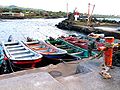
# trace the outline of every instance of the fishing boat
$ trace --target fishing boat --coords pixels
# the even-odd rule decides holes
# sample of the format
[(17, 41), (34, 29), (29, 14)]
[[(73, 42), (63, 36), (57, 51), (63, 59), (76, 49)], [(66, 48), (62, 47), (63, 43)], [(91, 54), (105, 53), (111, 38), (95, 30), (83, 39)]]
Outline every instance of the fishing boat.
[[(58, 48), (60, 48), (65, 50), (71, 55), (79, 57), (82, 59), (82, 58), (86, 58), (90, 55), (88, 55), (88, 50), (83, 49), (77, 46), (74, 46), (74, 45), (70, 43), (65, 41), (65, 40), (59, 38), (57, 39), (47, 39), (46, 41), (50, 42), (50, 43)], [(92, 51), (92, 55), (95, 55), (97, 53), (93, 52)]]
[(104, 46), (105, 41), (104, 38), (104, 34), (98, 34), (90, 33), (88, 36), (89, 39), (93, 41), (95, 41), (97, 48), (102, 47), (100, 46)]
[(69, 36), (67, 37), (61, 38), (64, 40), (72, 44), (80, 47), (81, 48), (88, 49), (88, 40), (78, 38), (78, 37)]
[(100, 38), (93, 38), (88, 36), (88, 38), (86, 35), (86, 38), (82, 37), (84, 38), (79, 37), (75, 36), (77, 37), (73, 36), (69, 36), (65, 37), (61, 37), (63, 38), (59, 37), (62, 39), (72, 44), (80, 47), (81, 48), (88, 49), (88, 47), (91, 42), (94, 43), (94, 47), (93, 45), (94, 49), (93, 47), (94, 50), (102, 46), (104, 46), (104, 39)]
[(36, 41), (24, 42), (23, 42), (26, 46), (35, 51), (38, 53), (42, 54), (44, 57), (52, 59), (59, 59), (63, 57), (68, 53), (66, 52), (68, 51), (57, 48), (54, 46), (50, 44), (43, 41), (39, 41), (35, 40)]
[(33, 67), (31, 68), (35, 67), (36, 63), (40, 62), (42, 59), (42, 55), (37, 53), (33, 51), (27, 47), (20, 41), (14, 41), (10, 42), (2, 42), (2, 45), (7, 58), (8, 58), (9, 61), (12, 62), (13, 65), (19, 65), (23, 67), (26, 66)]

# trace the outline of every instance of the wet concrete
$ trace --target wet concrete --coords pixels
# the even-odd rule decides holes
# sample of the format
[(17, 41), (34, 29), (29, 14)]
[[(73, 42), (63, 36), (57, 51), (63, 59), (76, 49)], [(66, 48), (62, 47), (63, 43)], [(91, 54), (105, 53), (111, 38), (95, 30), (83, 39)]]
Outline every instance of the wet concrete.
[[(91, 60), (85, 59), (79, 63), (74, 61), (66, 63), (61, 63), (57, 65), (50, 65), (45, 67), (33, 69), (21, 71), (5, 75), (1, 75), (0, 78), (0, 89), (3, 90), (120, 90), (120, 67), (115, 67), (115, 68), (110, 70), (110, 74), (112, 75), (112, 79), (103, 79), (103, 78), (99, 73), (101, 70), (101, 66), (103, 63), (103, 58), (99, 59), (97, 59)], [(61, 75), (57, 77), (53, 78), (50, 74), (51, 71), (56, 71), (61, 72)], [(76, 74), (76, 73), (77, 70), (82, 71), (78, 74)], [(88, 70), (87, 73), (85, 70)], [(54, 73), (52, 74), (56, 74), (56, 75), (58, 74)], [(85, 73), (83, 72), (85, 71)]]
[(60, 82), (68, 88), (68, 90), (120, 90), (120, 69), (119, 67), (115, 67), (115, 68), (110, 70), (110, 74), (112, 75), (112, 79), (103, 79), (102, 75), (101, 77), (99, 73), (101, 70), (101, 66), (103, 63), (103, 58), (99, 59), (95, 59), (91, 61), (88, 61), (81, 63), (77, 66), (77, 70), (79, 70), (83, 69), (83, 66), (85, 70), (89, 70), (88, 71), (87, 73), (82, 72), (84, 73), (81, 73), (74, 75), (62, 78), (59, 78), (58, 81)]
[(11, 78), (2, 80), (0, 82), (0, 89), (3, 90), (67, 90), (63, 88), (66, 88), (56, 80), (50, 75), (46, 72), (39, 72), (37, 73), (33, 73), (21, 76)]

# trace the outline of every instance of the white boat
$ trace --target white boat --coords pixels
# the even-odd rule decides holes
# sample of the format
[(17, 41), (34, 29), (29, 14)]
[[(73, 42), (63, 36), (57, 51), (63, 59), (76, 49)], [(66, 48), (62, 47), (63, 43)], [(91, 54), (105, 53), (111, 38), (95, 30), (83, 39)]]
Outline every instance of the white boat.
[(30, 63), (31, 67), (34, 67), (36, 63), (41, 61), (42, 59), (42, 55), (37, 53), (33, 51), (27, 47), (20, 41), (15, 41), (13, 42), (2, 42), (2, 45), (7, 58), (14, 64), (21, 65), (27, 65), (25, 64), (29, 65)]

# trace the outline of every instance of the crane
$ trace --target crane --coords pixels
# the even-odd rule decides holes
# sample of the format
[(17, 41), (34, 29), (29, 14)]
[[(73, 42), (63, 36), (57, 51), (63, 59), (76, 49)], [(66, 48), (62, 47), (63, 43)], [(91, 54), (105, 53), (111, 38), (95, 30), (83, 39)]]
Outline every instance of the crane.
[[(95, 4), (93, 5), (90, 3), (88, 3), (88, 18), (87, 25), (91, 26), (91, 22), (92, 16), (95, 6)], [(90, 8), (92, 5), (92, 10), (90, 14)]]

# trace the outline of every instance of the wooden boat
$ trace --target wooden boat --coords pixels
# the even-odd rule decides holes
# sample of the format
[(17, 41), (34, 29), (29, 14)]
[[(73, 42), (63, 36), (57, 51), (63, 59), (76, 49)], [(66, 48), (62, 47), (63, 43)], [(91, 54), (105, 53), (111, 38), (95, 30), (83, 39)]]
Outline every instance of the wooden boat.
[(105, 41), (104, 43), (105, 39), (104, 41), (104, 34), (96, 34), (92, 33), (88, 35), (88, 38), (93, 41), (95, 41), (97, 48), (102, 47), (100, 46), (104, 46)]
[(64, 40), (72, 44), (80, 47), (81, 48), (88, 49), (88, 45), (92, 42), (96, 43), (95, 44), (95, 48), (92, 49), (94, 49), (98, 48), (102, 46), (104, 46), (104, 42), (102, 38), (102, 42), (101, 39), (97, 38), (86, 37), (88, 38), (86, 39), (87, 38), (83, 39), (85, 38), (82, 39), (78, 37), (70, 36), (69, 36), (67, 37), (61, 38)]
[(68, 51), (57, 48), (54, 46), (43, 41), (32, 41), (30, 42), (24, 42), (25, 45), (31, 49), (37, 52), (38, 53), (42, 54), (43, 56), (49, 58), (53, 59), (57, 59), (61, 58), (67, 54), (67, 52)]
[(40, 62), (42, 59), (42, 55), (37, 53), (33, 51), (27, 47), (20, 41), (17, 41), (13, 42), (2, 42), (2, 45), (4, 49), (6, 56), (8, 59), (9, 60), (15, 65), (25, 65), (23, 67), (26, 65), (30, 65), (30, 67), (34, 67), (36, 63)]
[(69, 36), (67, 37), (61, 38), (68, 42), (72, 44), (80, 47), (81, 48), (88, 49), (88, 40), (83, 39), (79, 39), (78, 37)]
[[(49, 39), (46, 41), (48, 41), (53, 45), (57, 47), (65, 50), (71, 55), (76, 56), (82, 58), (87, 58), (88, 56), (88, 50), (83, 49), (77, 46), (75, 46), (69, 43), (62, 39), (53, 39), (55, 40), (51, 39), (53, 40)], [(97, 54), (93, 52), (92, 54), (94, 55)]]

